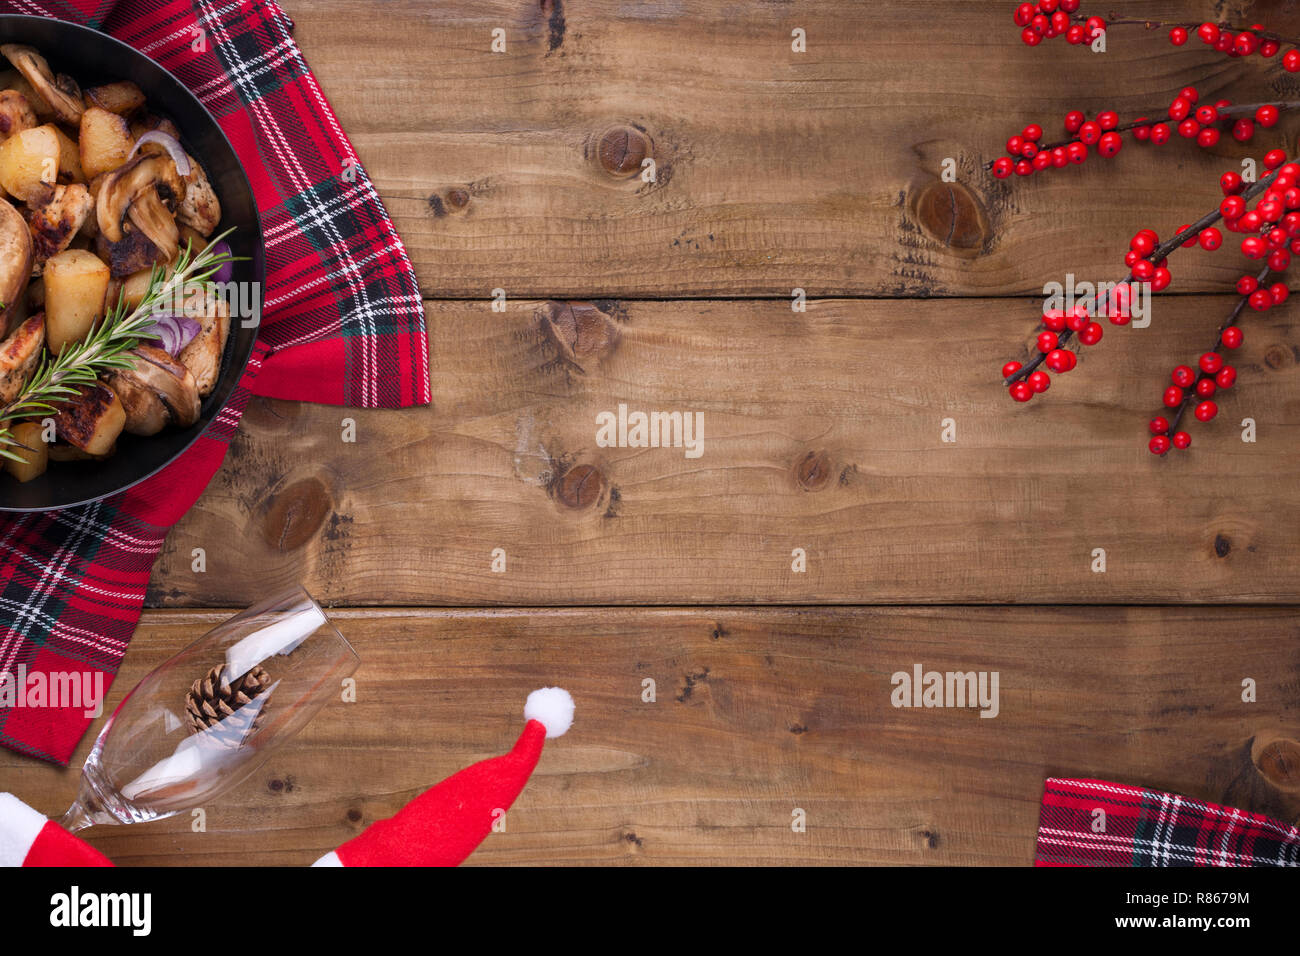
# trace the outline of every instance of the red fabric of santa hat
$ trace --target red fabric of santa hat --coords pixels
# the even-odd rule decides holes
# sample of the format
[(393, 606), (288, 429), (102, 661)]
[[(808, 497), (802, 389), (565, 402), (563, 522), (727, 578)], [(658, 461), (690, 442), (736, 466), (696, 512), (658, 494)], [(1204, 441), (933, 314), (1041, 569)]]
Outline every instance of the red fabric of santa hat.
[(569, 693), (559, 688), (545, 688), (530, 693), (525, 705), (526, 726), (511, 752), (469, 766), (420, 795), (392, 817), (373, 824), (362, 833), (315, 862), (314, 866), (454, 866), (464, 861), (490, 833), (494, 822), (521, 793), (540, 757), (545, 739), (562, 736), (573, 723), (574, 703)]
[(113, 866), (111, 862), (99, 852), (9, 793), (0, 793), (0, 866)]

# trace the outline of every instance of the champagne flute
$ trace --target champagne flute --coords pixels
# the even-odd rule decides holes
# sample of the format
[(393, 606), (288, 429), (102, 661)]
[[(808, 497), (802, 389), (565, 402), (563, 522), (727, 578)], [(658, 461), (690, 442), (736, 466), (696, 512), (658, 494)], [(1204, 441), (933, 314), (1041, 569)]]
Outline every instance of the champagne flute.
[(77, 798), (59, 822), (72, 833), (94, 824), (130, 824), (160, 819), (202, 805), (243, 780), (313, 717), (330, 698), (341, 693), (341, 682), (355, 671), (360, 658), (305, 589), (296, 586), (228, 619), (151, 672), (129, 693), (106, 722), (84, 764)]

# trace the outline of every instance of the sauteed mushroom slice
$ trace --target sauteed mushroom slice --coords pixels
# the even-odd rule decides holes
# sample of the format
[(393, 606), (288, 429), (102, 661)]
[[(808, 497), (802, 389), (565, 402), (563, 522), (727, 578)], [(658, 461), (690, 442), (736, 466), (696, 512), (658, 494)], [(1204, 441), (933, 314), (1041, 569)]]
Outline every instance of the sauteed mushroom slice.
[(200, 401), (194, 378), (186, 367), (164, 351), (153, 346), (143, 345), (134, 350), (131, 369), (116, 370), (107, 377), (108, 384), (119, 397), (126, 414), (125, 430), (132, 434), (146, 436), (155, 434), (171, 423), (184, 428), (194, 424), (199, 417)]
[(173, 162), (168, 155), (142, 154), (104, 177), (96, 191), (97, 252), (110, 263), (113, 276), (119, 278), (174, 258), (179, 248), (179, 231), (168, 204), (174, 203), (185, 187)]
[(179, 231), (175, 219), (159, 197), (158, 192), (147, 187), (129, 206), (128, 213), (131, 221), (153, 244), (158, 250), (163, 260), (170, 261), (175, 258), (179, 250)]
[(132, 206), (148, 191), (152, 190), (155, 196), (163, 202), (174, 202), (184, 193), (184, 184), (176, 170), (175, 164), (167, 155), (141, 154), (107, 175), (98, 190), (96, 201), (97, 222), (100, 232), (111, 242), (121, 241), (123, 234), (122, 224)]
[(84, 109), (80, 90), (71, 78), (63, 75), (56, 78), (43, 56), (33, 47), (21, 44), (2, 44), (0, 51), (19, 71), (32, 87), (50, 106), (60, 121), (74, 125), (79, 124)]

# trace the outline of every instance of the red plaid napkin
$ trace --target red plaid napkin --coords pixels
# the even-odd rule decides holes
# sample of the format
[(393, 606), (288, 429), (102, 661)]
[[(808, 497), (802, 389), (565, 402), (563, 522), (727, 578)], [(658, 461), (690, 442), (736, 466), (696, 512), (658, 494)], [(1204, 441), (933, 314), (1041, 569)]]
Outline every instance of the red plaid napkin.
[(243, 160), (260, 210), (266, 245), (267, 282), (258, 348), (230, 401), (196, 444), (167, 469), (125, 493), (100, 503), (43, 514), (0, 516), (0, 678), (10, 674), (9, 690), (22, 675), (28, 692), (19, 706), (0, 689), (0, 745), (64, 765), (91, 721), (84, 707), (31, 706), (37, 673), (71, 681), (74, 675), (93, 693), (96, 679), (109, 686), (138, 622), (150, 573), (168, 530), (197, 500), (224, 457), (250, 394), (364, 407), (400, 407), (430, 402), (427, 341), (422, 303), (409, 259), (388, 215), (292, 38), (293, 24), (276, 3), (244, 0), (216, 3), (163, 0), (48, 0), (40, 2), (0, 2), (0, 11), (50, 15), (95, 26), (148, 54), (189, 86), (217, 119)]
[(1047, 779), (1041, 806), (1036, 855), (1036, 866), (1174, 867), (1209, 866), (1235, 867), (1254, 866), (1300, 866), (1300, 829), (1264, 816), (1155, 790), (1087, 779)]

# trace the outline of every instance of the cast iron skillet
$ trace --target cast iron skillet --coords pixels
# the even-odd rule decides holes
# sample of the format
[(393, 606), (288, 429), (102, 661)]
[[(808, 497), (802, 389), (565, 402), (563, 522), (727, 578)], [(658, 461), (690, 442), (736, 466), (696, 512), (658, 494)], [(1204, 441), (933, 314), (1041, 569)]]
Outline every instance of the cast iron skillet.
[[(234, 254), (249, 260), (235, 263), (234, 282), (253, 282), (262, 290), (265, 276), (261, 227), (250, 185), (236, 152), (213, 117), (175, 76), (133, 48), (95, 30), (55, 19), (20, 15), (0, 15), (0, 42), (29, 44), (46, 57), (54, 71), (71, 75), (82, 87), (121, 80), (132, 80), (145, 92), (149, 110), (166, 115), (178, 126), (186, 150), (203, 165), (221, 203), (223, 217), (217, 232), (236, 227), (229, 240)], [(150, 438), (121, 434), (115, 454), (104, 461), (52, 462), (44, 475), (22, 484), (8, 474), (0, 474), (0, 511), (42, 511), (95, 501), (125, 490), (157, 472), (182, 454), (202, 433), (230, 397), (250, 357), (260, 319), (260, 292), (257, 314), (243, 321), (233, 315), (218, 384), (203, 401), (198, 421), (189, 429), (168, 428)], [(0, 56), (0, 70), (10, 67)]]

